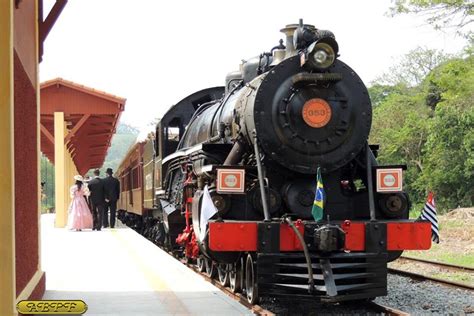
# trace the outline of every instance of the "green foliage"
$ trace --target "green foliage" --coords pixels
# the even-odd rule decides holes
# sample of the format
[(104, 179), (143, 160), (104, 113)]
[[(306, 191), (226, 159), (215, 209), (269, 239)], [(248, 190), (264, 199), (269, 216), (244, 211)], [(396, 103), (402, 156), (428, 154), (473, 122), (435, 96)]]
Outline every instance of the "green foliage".
[(54, 209), (55, 205), (55, 198), (54, 200), (55, 192), (55, 174), (54, 167), (45, 156), (42, 156), (40, 160), (41, 174), (41, 182), (44, 183), (42, 189), (41, 206), (42, 212), (47, 212), (51, 209)]
[(427, 23), (431, 25), (436, 29), (454, 28), (458, 34), (468, 37), (472, 36), (472, 31), (469, 30), (469, 26), (473, 22), (474, 8), (474, 3), (470, 0), (392, 0), (393, 4), (389, 11), (389, 15), (393, 16), (401, 14), (413, 14), (422, 15)]
[(426, 182), (432, 187), (436, 187), (438, 192), (438, 201), (441, 205), (451, 208), (460, 205), (472, 205), (474, 201), (474, 107), (474, 55), (463, 59), (454, 59), (438, 68), (426, 79), (440, 87), (441, 95), (441, 101), (437, 104), (435, 112), (430, 122), (430, 133), (425, 148), (427, 156), (427, 170), (423, 177)]
[[(409, 87), (399, 82), (392, 85), (377, 84), (368, 89), (375, 102), (372, 134), (370, 141), (381, 145), (379, 156), (379, 161), (383, 164), (403, 163), (408, 165), (408, 169), (405, 173), (405, 187), (415, 204), (422, 205), (428, 191), (435, 191), (439, 210), (445, 210), (459, 206), (472, 206), (474, 201), (474, 58), (469, 52), (464, 58), (457, 57), (448, 59), (428, 72), (417, 85)], [(400, 90), (401, 85), (406, 88)]]
[(376, 107), (382, 103), (390, 96), (394, 94), (399, 94), (408, 93), (408, 87), (404, 84), (398, 84), (392, 85), (388, 84), (384, 84), (378, 83), (381, 81), (375, 81), (372, 86), (368, 88), (369, 93), (372, 103), (372, 107)]
[(413, 87), (419, 85), (430, 72), (440, 64), (447, 60), (449, 56), (438, 50), (421, 47), (417, 47), (409, 52), (398, 61), (397, 64), (389, 68), (389, 70), (380, 76), (374, 82), (380, 84), (387, 86), (391, 86), (395, 89), (405, 93), (411, 92), (407, 87)]
[(106, 158), (103, 165), (101, 169), (101, 175), (104, 175), (107, 168), (111, 168), (115, 171), (126, 154), (129, 149), (135, 142), (139, 133), (137, 129), (129, 125), (121, 123), (118, 127), (116, 134), (113, 135), (111, 146), (108, 151)]

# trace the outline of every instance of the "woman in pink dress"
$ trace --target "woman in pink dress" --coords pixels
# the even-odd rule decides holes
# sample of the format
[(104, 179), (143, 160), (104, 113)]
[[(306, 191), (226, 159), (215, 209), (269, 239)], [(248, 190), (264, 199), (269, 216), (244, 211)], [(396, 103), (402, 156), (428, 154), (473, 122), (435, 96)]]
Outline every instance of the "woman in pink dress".
[(93, 220), (92, 215), (86, 201), (85, 197), (90, 194), (88, 189), (83, 183), (83, 179), (81, 175), (77, 175), (73, 177), (76, 181), (74, 185), (70, 189), (70, 194), (72, 199), (71, 203), (69, 207), (68, 222), (68, 229), (74, 229), (77, 231), (81, 231), (82, 229), (91, 228), (93, 227)]

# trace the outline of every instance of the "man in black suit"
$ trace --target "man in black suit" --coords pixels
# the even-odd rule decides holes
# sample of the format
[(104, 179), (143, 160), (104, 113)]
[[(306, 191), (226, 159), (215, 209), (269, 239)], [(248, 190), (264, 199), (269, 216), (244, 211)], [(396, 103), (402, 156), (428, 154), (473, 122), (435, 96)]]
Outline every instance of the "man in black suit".
[(106, 177), (104, 180), (103, 178), (106, 203), (105, 212), (105, 217), (104, 221), (106, 228), (108, 225), (108, 211), (110, 208), (110, 227), (114, 229), (116, 215), (117, 201), (120, 196), (120, 183), (118, 179), (113, 176), (113, 171), (111, 168), (107, 168), (106, 173)]
[(90, 180), (88, 184), (88, 188), (90, 192), (90, 199), (93, 217), (94, 224), (93, 225), (93, 229), (100, 231), (104, 223), (105, 218), (104, 213), (105, 203), (104, 180), (99, 177), (101, 172), (97, 168), (94, 172), (94, 179)]

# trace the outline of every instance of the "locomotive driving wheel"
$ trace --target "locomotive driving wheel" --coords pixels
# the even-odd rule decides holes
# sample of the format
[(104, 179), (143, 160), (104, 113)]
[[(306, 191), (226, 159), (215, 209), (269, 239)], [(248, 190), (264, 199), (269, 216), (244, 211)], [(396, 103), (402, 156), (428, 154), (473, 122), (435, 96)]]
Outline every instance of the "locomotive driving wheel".
[(210, 277), (210, 278), (214, 278), (216, 276), (217, 272), (216, 266), (215, 265), (212, 261), (211, 259), (205, 258), (204, 257), (205, 267), (205, 271), (206, 275)]
[(229, 272), (232, 268), (232, 265), (228, 264), (219, 264), (217, 268), (219, 281), (222, 286), (228, 286), (229, 284)]
[(196, 264), (197, 267), (199, 272), (205, 272), (206, 269), (205, 264), (205, 258), (204, 258), (201, 256), (200, 255), (197, 259)]
[(245, 270), (245, 287), (247, 299), (250, 304), (257, 304), (259, 296), (258, 291), (257, 278), (257, 274), (255, 261), (251, 254), (247, 255)]
[(231, 265), (231, 269), (229, 273), (229, 278), (230, 288), (233, 293), (237, 293), (241, 292), (242, 287), (241, 285), (243, 274), (242, 266), (239, 262), (243, 259), (239, 259), (239, 261)]

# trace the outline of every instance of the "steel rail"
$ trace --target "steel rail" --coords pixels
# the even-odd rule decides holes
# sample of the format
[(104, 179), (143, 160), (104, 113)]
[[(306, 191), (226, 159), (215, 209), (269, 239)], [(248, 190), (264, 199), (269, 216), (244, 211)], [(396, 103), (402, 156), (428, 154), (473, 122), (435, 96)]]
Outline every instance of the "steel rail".
[(388, 268), (388, 271), (394, 274), (410, 277), (410, 278), (419, 280), (424, 281), (428, 280), (445, 285), (452, 286), (452, 287), (461, 288), (473, 291), (474, 290), (474, 286), (464, 283), (457, 282), (443, 279), (435, 277), (429, 276), (407, 271), (394, 268)]
[[(179, 260), (184, 264), (193, 271), (201, 276), (206, 280), (218, 288), (226, 294), (246, 307), (250, 310), (257, 315), (268, 316), (272, 316), (277, 315), (272, 312), (258, 305), (253, 305), (248, 302), (245, 296), (239, 293), (233, 293), (230, 289), (226, 287), (221, 285), (218, 280), (211, 278), (203, 272), (200, 272), (196, 266), (192, 264)], [(411, 314), (397, 309), (373, 302), (368, 302), (367, 306), (385, 315), (394, 316), (407, 316)]]
[(246, 297), (240, 293), (236, 293), (232, 292), (228, 287), (222, 286), (218, 280), (211, 278), (203, 272), (200, 272), (196, 266), (192, 264), (179, 260), (181, 262), (193, 271), (218, 288), (227, 295), (238, 302), (246, 307), (250, 310), (256, 315), (267, 316), (272, 316), (276, 315), (272, 312), (258, 305), (253, 305), (248, 302)]
[(367, 305), (376, 310), (377, 313), (380, 313), (384, 315), (397, 316), (409, 316), (410, 314), (397, 309), (373, 302), (368, 302)]
[(466, 272), (470, 271), (474, 271), (474, 268), (470, 267), (452, 264), (439, 262), (430, 260), (417, 258), (404, 256), (401, 256), (400, 259), (407, 261), (411, 261), (424, 263), (441, 267), (449, 269), (458, 270)]

